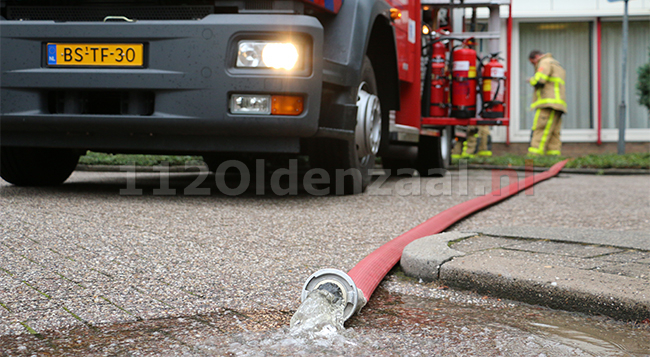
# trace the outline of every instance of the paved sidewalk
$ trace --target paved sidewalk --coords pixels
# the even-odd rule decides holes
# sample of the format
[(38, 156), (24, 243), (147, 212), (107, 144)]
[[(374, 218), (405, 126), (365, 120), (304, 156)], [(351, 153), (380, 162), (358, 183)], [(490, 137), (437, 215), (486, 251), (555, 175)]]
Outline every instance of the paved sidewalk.
[(613, 231), (586, 229), (510, 227), (506, 228), (490, 228), (471, 233), (450, 232), (423, 238), (408, 245), (403, 252), (401, 265), (407, 275), (429, 281), (438, 280), (448, 285), (485, 294), (566, 310), (605, 315), (623, 320), (642, 321), (650, 318), (650, 233), (638, 231)]

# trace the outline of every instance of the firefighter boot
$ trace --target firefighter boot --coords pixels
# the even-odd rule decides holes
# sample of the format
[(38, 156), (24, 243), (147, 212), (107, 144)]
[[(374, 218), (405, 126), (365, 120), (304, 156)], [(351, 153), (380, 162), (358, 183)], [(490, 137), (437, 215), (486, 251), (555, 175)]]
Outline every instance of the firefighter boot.
[(452, 159), (460, 159), (461, 157), (465, 139), (464, 141), (460, 138), (456, 137), (452, 151)]
[(480, 126), (478, 130), (478, 134), (477, 155), (480, 156), (488, 157), (492, 156), (491, 145), (492, 147), (492, 142), (490, 132), (490, 126)]
[(467, 138), (463, 145), (461, 157), (466, 158), (473, 158), (477, 148), (478, 134), (478, 128), (475, 126), (468, 126), (467, 131)]

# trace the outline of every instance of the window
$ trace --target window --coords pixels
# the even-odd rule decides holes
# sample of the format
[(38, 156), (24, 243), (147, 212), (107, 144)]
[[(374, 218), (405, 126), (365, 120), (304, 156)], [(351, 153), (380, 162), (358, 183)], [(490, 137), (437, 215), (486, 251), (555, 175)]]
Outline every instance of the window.
[(534, 75), (534, 68), (527, 59), (530, 51), (537, 49), (546, 53), (550, 52), (560, 63), (567, 72), (566, 87), (568, 114), (563, 117), (563, 129), (588, 129), (594, 127), (592, 117), (592, 97), (591, 22), (552, 22), (547, 23), (520, 23), (520, 71), (522, 79), (520, 101), (520, 129), (531, 129), (535, 113), (529, 109), (532, 101), (533, 89), (525, 80)]
[[(622, 22), (602, 22), (601, 62), (602, 90), (601, 94), (602, 106), (602, 125), (604, 129), (618, 129), (619, 106), (621, 101), (622, 50)], [(637, 70), (641, 65), (650, 61), (648, 54), (650, 50), (650, 22), (644, 21), (629, 21), (628, 54), (626, 88), (627, 95), (626, 102), (628, 115), (626, 127), (636, 129), (649, 128), (650, 117), (647, 108), (639, 104), (636, 92)]]

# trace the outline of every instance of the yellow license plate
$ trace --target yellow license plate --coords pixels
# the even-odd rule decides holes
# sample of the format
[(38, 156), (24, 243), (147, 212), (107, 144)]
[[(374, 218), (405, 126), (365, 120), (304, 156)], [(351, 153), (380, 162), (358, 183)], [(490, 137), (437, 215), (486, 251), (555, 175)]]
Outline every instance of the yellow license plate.
[(124, 66), (143, 67), (143, 44), (83, 44), (47, 43), (47, 62), (48, 66)]

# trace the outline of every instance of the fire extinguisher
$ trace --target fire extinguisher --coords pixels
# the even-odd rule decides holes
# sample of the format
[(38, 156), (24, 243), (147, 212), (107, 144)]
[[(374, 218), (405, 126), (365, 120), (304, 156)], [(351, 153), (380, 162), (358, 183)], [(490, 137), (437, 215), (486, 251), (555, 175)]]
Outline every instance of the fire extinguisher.
[(476, 112), (477, 100), (476, 96), (477, 82), (477, 68), (476, 70), (477, 56), (476, 51), (468, 47), (468, 41), (464, 41), (465, 47), (453, 51), (451, 97), (452, 107), (451, 116), (457, 118), (464, 119), (476, 117)]
[(504, 107), (506, 91), (504, 66), (498, 61), (498, 53), (492, 54), (489, 62), (484, 67), (482, 75), (482, 80), (483, 84), (482, 91), (483, 108), (481, 113), (481, 117), (486, 118), (504, 118)]
[(434, 42), (432, 46), (431, 71), (431, 86), (430, 109), (430, 115), (433, 117), (447, 117), (449, 111), (448, 107), (449, 99), (449, 82), (446, 71), (446, 54), (447, 50), (445, 45), (441, 42)]

